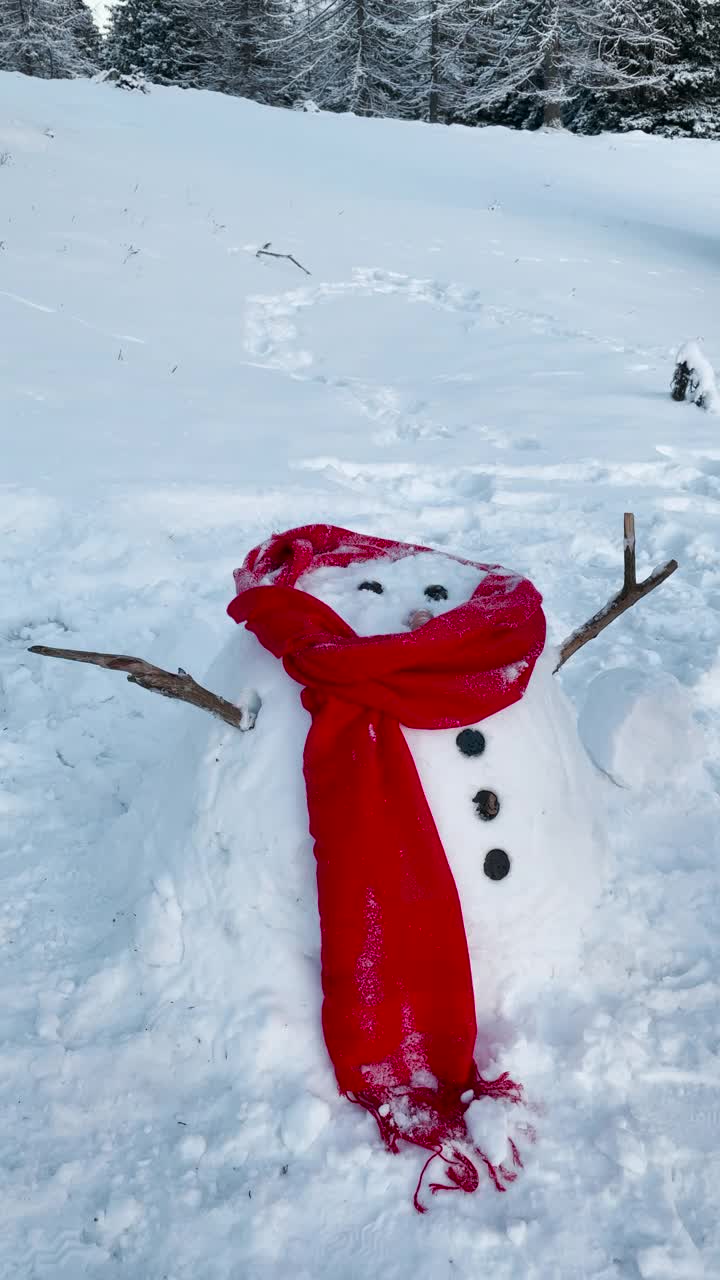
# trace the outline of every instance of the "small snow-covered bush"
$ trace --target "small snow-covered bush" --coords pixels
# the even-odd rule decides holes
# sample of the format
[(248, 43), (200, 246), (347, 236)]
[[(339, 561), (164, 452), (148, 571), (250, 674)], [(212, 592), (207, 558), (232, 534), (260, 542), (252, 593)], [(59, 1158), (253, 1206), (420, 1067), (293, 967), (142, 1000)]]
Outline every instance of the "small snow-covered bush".
[(689, 341), (682, 346), (677, 354), (671, 389), (672, 398), (678, 401), (689, 400), (699, 407), (712, 412), (717, 412), (720, 402), (713, 368), (696, 341)]
[(144, 76), (140, 72), (122, 73), (113, 68), (102, 72), (94, 78), (96, 82), (111, 83), (121, 89), (132, 91), (139, 91), (143, 93), (149, 93), (150, 85)]

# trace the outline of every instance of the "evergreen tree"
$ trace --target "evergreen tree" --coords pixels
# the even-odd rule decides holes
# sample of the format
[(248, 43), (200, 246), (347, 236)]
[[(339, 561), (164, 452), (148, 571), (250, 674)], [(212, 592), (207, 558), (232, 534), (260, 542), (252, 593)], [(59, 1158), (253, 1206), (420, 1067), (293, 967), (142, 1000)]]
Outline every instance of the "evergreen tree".
[(486, 66), (477, 79), (475, 99), (469, 102), (507, 124), (555, 127), (572, 123), (580, 102), (663, 82), (667, 75), (667, 60), (672, 44), (661, 32), (655, 19), (653, 0), (638, 0), (631, 6), (620, 0), (491, 0), (487, 4), (482, 36), (487, 53)]
[(306, 4), (300, 33), (300, 42), (303, 54), (299, 80), (319, 106), (333, 111), (351, 111), (361, 115), (415, 117), (427, 115), (430, 77), (429, 26), (427, 10), (419, 9), (416, 0), (324, 0), (317, 4)]
[(664, 77), (643, 87), (637, 92), (597, 103), (595, 111), (586, 112), (579, 124), (590, 131), (639, 129), (667, 134), (714, 138), (720, 136), (720, 5), (714, 0), (690, 0), (682, 5), (670, 0), (656, 0), (656, 16), (664, 36), (673, 42), (674, 48)]
[(195, 6), (184, 0), (121, 0), (111, 11), (111, 20), (106, 42), (106, 64), (123, 75), (141, 75), (158, 84), (173, 84), (188, 88), (202, 83), (206, 44), (204, 35), (195, 19)]
[[(296, 105), (309, 100), (328, 110), (471, 124), (502, 123), (516, 127), (565, 125), (581, 133), (638, 128), (672, 134), (720, 137), (720, 0), (546, 0), (121, 0), (112, 8), (104, 62), (122, 75), (141, 75), (157, 83), (211, 88), (275, 105)], [(0, 67), (46, 78), (93, 74), (101, 55), (100, 39), (86, 0), (1, 0)]]
[(294, 49), (299, 23), (292, 21), (292, 12), (287, 0), (215, 0), (214, 9), (215, 38), (217, 42), (216, 54), (211, 63), (211, 76), (224, 91), (274, 105), (287, 105), (293, 101), (293, 95), (288, 87), (296, 60)]
[(486, 123), (492, 120), (478, 96), (478, 82), (489, 66), (486, 29), (489, 22), (486, 0), (438, 0), (434, 3), (431, 69), (431, 97), (437, 108), (429, 112), (429, 119), (434, 119), (469, 124)]
[(0, 70), (17, 70), (27, 75), (45, 78), (68, 78), (92, 74), (98, 69), (99, 53), (99, 36), (90, 11), (83, 0), (2, 0), (4, 6), (0, 28)]
[(102, 59), (102, 43), (99, 31), (92, 13), (85, 0), (68, 0), (69, 20), (74, 40), (79, 56), (79, 63), (82, 69), (76, 74), (92, 74), (99, 69)]

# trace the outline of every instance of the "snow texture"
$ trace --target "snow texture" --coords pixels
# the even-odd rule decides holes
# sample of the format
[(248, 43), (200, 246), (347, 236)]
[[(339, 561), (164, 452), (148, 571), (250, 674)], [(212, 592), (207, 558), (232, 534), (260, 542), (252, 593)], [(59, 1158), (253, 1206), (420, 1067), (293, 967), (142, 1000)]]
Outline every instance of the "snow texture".
[[(463, 130), (268, 110), (229, 98), (157, 88), (151, 95), (1, 75), (0, 88), (0, 228), (0, 416), (3, 440), (0, 693), (1, 1185), (0, 1275), (9, 1279), (375, 1280), (475, 1280), (658, 1280), (720, 1275), (718, 997), (720, 706), (720, 454), (715, 417), (672, 403), (666, 388), (674, 332), (703, 332), (710, 351), (719, 347), (717, 217), (720, 183), (714, 143)], [(306, 803), (295, 765), (308, 724), (291, 681), (277, 682), (277, 662), (224, 616), (236, 564), (271, 531), (320, 520), (513, 567), (540, 587), (556, 643), (615, 593), (622, 579), (622, 511), (637, 514), (639, 575), (675, 555), (681, 570), (566, 664), (557, 680), (576, 709), (605, 670), (652, 672), (682, 703), (660, 745), (651, 690), (607, 693), (615, 720), (589, 713), (612, 864), (579, 961), (562, 980), (506, 997), (484, 1024), (488, 1062), (523, 1081), (537, 1141), (524, 1147), (525, 1171), (508, 1192), (439, 1197), (420, 1219), (407, 1194), (418, 1171), (417, 1153), (385, 1154), (370, 1118), (338, 1097), (321, 1041), (317, 905), (306, 829), (289, 821)], [(119, 674), (30, 656), (36, 643), (137, 654), (172, 670), (181, 666), (226, 696), (255, 685), (264, 702), (254, 731), (244, 734), (130, 685)], [(473, 1105), (477, 1134), (500, 1150), (509, 1113)], [(254, 255), (267, 239), (314, 272)]]
[(629, 666), (602, 671), (590, 684), (579, 716), (579, 731), (588, 752), (599, 768), (621, 786), (640, 790), (650, 788), (672, 776), (678, 783), (683, 777), (693, 784), (702, 778), (704, 746), (703, 734), (695, 718), (694, 701), (687, 688), (669, 673), (658, 669), (644, 670)]

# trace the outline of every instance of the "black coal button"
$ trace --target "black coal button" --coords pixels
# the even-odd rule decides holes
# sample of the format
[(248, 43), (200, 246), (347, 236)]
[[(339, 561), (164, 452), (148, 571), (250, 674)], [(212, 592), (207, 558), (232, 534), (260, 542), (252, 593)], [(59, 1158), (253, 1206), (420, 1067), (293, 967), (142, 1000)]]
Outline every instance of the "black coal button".
[(477, 813), (480, 818), (485, 821), (489, 821), (497, 817), (500, 809), (500, 803), (497, 794), (490, 790), (479, 790), (473, 798), (473, 802), (476, 808)]
[(486, 876), (493, 881), (499, 881), (505, 878), (508, 874), (510, 870), (510, 859), (508, 855), (504, 850), (495, 848), (489, 851), (486, 855), (483, 869)]
[(466, 756), (470, 757), (479, 756), (484, 752), (486, 745), (486, 741), (484, 736), (478, 729), (465, 728), (456, 736), (456, 743), (461, 753)]
[(429, 599), (435, 601), (448, 600), (448, 591), (442, 584), (431, 584), (425, 588), (424, 594)]
[(383, 594), (384, 589), (381, 583), (375, 580), (365, 580), (359, 584), (358, 590), (368, 590), (378, 594)]

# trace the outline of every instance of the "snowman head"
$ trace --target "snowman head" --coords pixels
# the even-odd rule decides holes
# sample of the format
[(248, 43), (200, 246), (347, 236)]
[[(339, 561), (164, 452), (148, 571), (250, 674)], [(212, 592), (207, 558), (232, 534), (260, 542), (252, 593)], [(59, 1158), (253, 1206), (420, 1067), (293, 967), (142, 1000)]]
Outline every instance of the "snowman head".
[(482, 569), (433, 551), (412, 553), (398, 557), (383, 556), (342, 566), (332, 565), (311, 570), (299, 578), (296, 585), (327, 604), (361, 636), (391, 634), (414, 629), (468, 601), (487, 573)]

